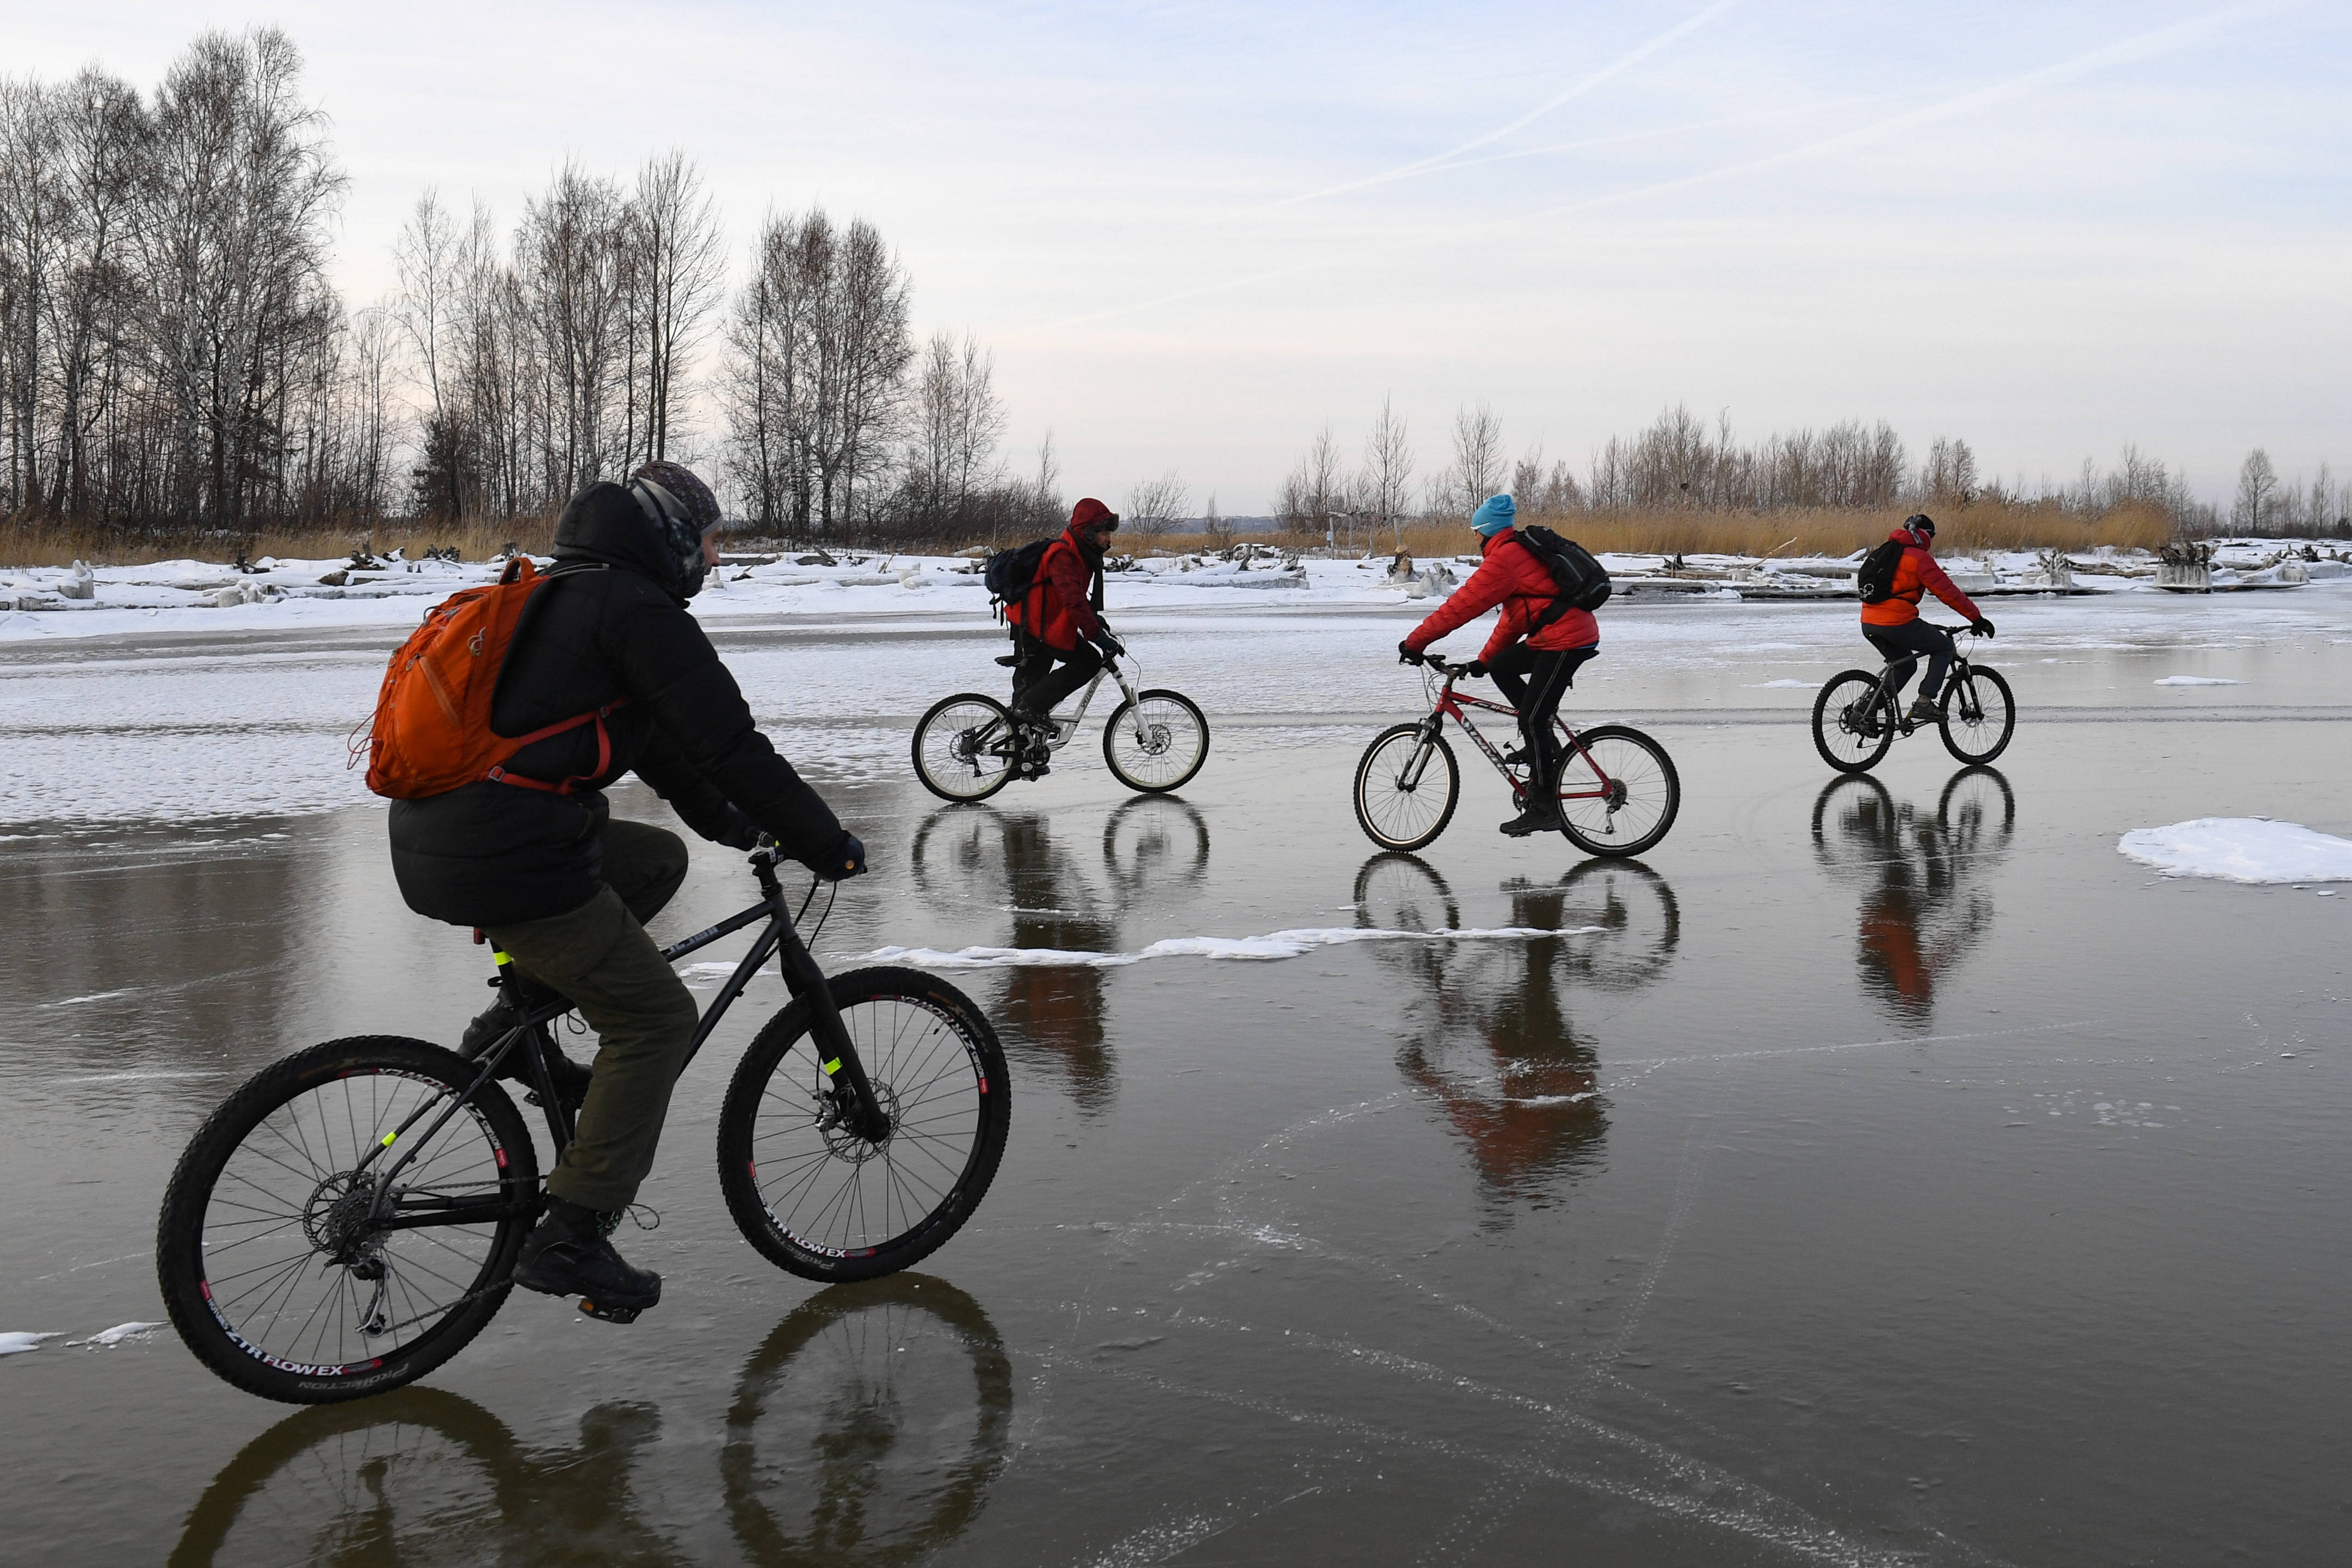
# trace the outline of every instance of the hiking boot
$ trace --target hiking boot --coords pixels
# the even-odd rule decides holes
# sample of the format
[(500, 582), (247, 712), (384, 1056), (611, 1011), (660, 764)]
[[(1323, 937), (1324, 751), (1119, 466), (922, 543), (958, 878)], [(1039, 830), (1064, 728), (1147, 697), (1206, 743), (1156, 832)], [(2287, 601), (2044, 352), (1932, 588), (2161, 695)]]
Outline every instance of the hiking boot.
[(513, 1283), (548, 1295), (581, 1297), (580, 1310), (588, 1315), (625, 1323), (660, 1301), (662, 1279), (656, 1272), (635, 1268), (620, 1257), (605, 1235), (607, 1215), (566, 1200), (551, 1196), (544, 1216), (525, 1240), (513, 1276)]
[(1524, 837), (1538, 832), (1558, 831), (1561, 826), (1561, 820), (1556, 806), (1547, 810), (1540, 806), (1531, 806), (1517, 817), (1499, 826), (1499, 831), (1507, 837)]
[[(476, 1060), (524, 1019), (524, 1015), (505, 994), (468, 1024), (457, 1049), (461, 1058)], [(593, 1074), (592, 1067), (575, 1062), (551, 1042), (544, 1053), (550, 1078), (560, 1100), (576, 1112), (582, 1104)], [(493, 1076), (529, 1086), (532, 1083), (525, 1052), (537, 1047), (528, 1038), (506, 1055)], [(552, 1000), (555, 994), (533, 987)]]
[(1938, 715), (1938, 705), (1936, 700), (1923, 696), (1916, 698), (1906, 715), (1907, 721), (1914, 724), (1931, 723), (1937, 721)]

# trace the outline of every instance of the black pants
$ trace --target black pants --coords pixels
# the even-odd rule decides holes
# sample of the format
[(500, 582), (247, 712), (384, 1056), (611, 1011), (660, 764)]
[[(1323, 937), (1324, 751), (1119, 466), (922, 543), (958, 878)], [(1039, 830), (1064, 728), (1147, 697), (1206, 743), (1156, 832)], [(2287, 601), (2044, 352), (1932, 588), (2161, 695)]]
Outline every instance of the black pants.
[(1530, 772), (1528, 798), (1531, 805), (1557, 801), (1559, 748), (1554, 721), (1559, 705), (1572, 682), (1574, 670), (1597, 655), (1597, 646), (1554, 651), (1535, 650), (1519, 642), (1486, 662), (1496, 688), (1517, 710)]
[(1017, 638), (1013, 692), (1015, 710), (1043, 718), (1103, 668), (1103, 655), (1092, 645), (1082, 641), (1070, 650), (1058, 650), (1044, 640), (1022, 633)]
[(1919, 655), (1928, 657), (1927, 674), (1919, 689), (1919, 698), (1931, 702), (1937, 697), (1955, 653), (1955, 642), (1950, 631), (1919, 618), (1897, 626), (1864, 626), (1864, 636), (1888, 660), (1906, 660), (1894, 687), (1897, 697), (1907, 682)]

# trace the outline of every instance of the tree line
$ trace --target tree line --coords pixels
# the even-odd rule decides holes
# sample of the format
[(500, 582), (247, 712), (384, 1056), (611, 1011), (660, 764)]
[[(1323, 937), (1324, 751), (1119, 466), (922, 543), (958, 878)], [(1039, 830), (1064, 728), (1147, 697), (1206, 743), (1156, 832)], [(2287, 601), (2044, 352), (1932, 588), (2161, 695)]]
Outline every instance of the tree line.
[(1042, 523), (1060, 509), (1050, 437), (1032, 470), (1014, 477), (1001, 454), (1006, 422), (989, 352), (969, 335), (915, 337), (907, 271), (872, 224), (812, 211), (767, 217), (752, 244), (744, 282), (730, 288), (722, 217), (696, 165), (680, 151), (652, 156), (626, 182), (567, 161), (509, 227), (480, 202), (456, 213), (431, 189), (419, 195), (394, 244), (395, 289), (387, 299), (352, 310), (326, 276), (331, 237), (346, 185), (319, 112), (300, 98), (300, 55), (281, 31), (197, 38), (149, 96), (94, 66), (65, 84), (0, 80), (0, 515), (132, 531), (249, 534), (264, 528), (362, 527), (393, 515), (457, 523), (547, 518), (583, 484), (666, 457), (703, 467), (745, 521), (772, 531), (854, 539), (971, 537)]
[(1416, 458), (1404, 423), (1386, 401), (1352, 459), (1327, 425), (1314, 436), (1278, 492), (1276, 518), (1295, 533), (1400, 537), (1404, 523), (1464, 518), (1487, 495), (1509, 492), (1521, 510), (1538, 517), (1690, 511), (1756, 512), (1996, 503), (2056, 509), (2089, 520), (2130, 504), (2154, 508), (2189, 536), (2231, 531), (2271, 535), (2352, 537), (2352, 483), (2336, 482), (2324, 463), (2311, 482), (2284, 482), (2260, 447), (2246, 458), (2228, 510), (2196, 497), (2185, 473), (2126, 444), (2112, 468), (2088, 458), (2065, 480), (2000, 479), (1984, 471), (1967, 440), (1938, 436), (1915, 464), (1906, 443), (1886, 421), (1847, 420), (1821, 429), (1801, 428), (1744, 443), (1735, 436), (1727, 410), (1711, 424), (1677, 404), (1633, 437), (1611, 436), (1592, 452), (1581, 474), (1537, 447), (1511, 457), (1497, 416), (1485, 404), (1460, 409), (1446, 434), (1446, 461), (1415, 486)]

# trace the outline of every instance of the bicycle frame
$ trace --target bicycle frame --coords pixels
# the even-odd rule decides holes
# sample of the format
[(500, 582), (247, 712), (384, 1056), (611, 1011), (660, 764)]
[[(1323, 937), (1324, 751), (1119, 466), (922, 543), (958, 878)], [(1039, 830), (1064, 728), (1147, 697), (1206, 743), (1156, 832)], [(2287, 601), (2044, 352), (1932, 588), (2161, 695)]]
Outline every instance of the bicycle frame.
[[(841, 1119), (869, 1142), (879, 1142), (890, 1130), (822, 972), (798, 935), (786, 895), (776, 874), (777, 850), (762, 848), (749, 858), (762, 894), (759, 902), (661, 951), (671, 963), (763, 919), (769, 922), (697, 1023), (680, 1074), (771, 955), (778, 955), (781, 973), (793, 997), (808, 1005), (821, 1069), (845, 1092), (845, 1103), (836, 1102)], [(476, 1079), (376, 1178), (376, 1197), (370, 1219), (385, 1230), (509, 1218), (518, 1206), (509, 1199), (414, 1198), (387, 1213), (394, 1181), (422, 1148), (491, 1080), (509, 1053), (525, 1045), (529, 1082), (543, 1112), (557, 1152), (572, 1139), (573, 1117), (553, 1088), (541, 1045), (547, 1040), (546, 1025), (571, 1009), (569, 1003), (533, 1009), (479, 1057)], [(436, 1108), (429, 1100), (379, 1142), (352, 1171), (358, 1177)], [(511, 984), (507, 955), (497, 952), (502, 988)]]
[[(1434, 698), (1433, 709), (1423, 722), (1423, 742), (1402, 782), (1407, 787), (1417, 786), (1433, 750), (1429, 743), (1442, 732), (1444, 719), (1451, 718), (1509, 784), (1515, 799), (1525, 804), (1527, 783), (1514, 776), (1501, 753), (1469, 719), (1465, 710), (1476, 709), (1508, 716), (1517, 727), (1518, 711), (1508, 704), (1457, 692), (1454, 688), (1463, 672), (1433, 660), (1429, 662), (1445, 677)], [(1573, 754), (1582, 757), (1597, 783), (1597, 788), (1560, 793), (1559, 800), (1609, 799), (1618, 786), (1583, 744), (1576, 731), (1555, 712), (1554, 724)]]
[[(1873, 700), (1895, 712), (1898, 733), (1907, 736), (1918, 728), (1902, 709), (1898, 695), (1918, 665), (1929, 656), (1923, 654), (1905, 654), (1884, 662)], [(1972, 721), (1981, 717), (1981, 707), (1975, 694), (1973, 673), (1969, 656), (1955, 636), (1951, 665), (1947, 673), (1945, 687), (1947, 694), (1967, 693), (1961, 713)]]
[[(1067, 718), (1048, 714), (1045, 721), (1054, 727), (1054, 734), (1047, 743), (1050, 750), (1059, 751), (1076, 737), (1097, 691), (1107, 679), (1116, 682), (1128, 702), (1139, 745), (1150, 744), (1139, 706), (1139, 687), (1129, 669), (1107, 657), (1103, 664), (1081, 693), (1076, 711)], [(979, 738), (982, 743), (993, 738), (983, 730)]]

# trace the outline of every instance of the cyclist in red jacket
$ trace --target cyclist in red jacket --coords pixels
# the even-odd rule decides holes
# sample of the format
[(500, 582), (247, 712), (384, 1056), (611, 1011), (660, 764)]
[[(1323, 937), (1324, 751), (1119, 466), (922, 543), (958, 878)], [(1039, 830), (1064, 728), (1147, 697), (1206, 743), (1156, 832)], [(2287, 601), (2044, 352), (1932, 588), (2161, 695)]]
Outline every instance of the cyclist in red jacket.
[[(1990, 638), (1995, 628), (1967, 595), (1959, 591), (1931, 556), (1936, 525), (1925, 513), (1910, 516), (1888, 536), (1904, 546), (1889, 596), (1877, 604), (1864, 604), (1860, 612), (1864, 636), (1888, 661), (1927, 656), (1927, 673), (1906, 716), (1912, 723), (1933, 722), (1937, 717), (1937, 700), (1956, 649), (1950, 631), (1920, 619), (1919, 605), (1924, 593), (1931, 592), (1954, 611), (1968, 618), (1972, 635)], [(1910, 677), (1907, 668), (1895, 689), (1897, 694)]]
[[(1099, 500), (1090, 497), (1078, 500), (1064, 533), (1045, 551), (1029, 591), (1005, 609), (1015, 630), (1016, 647), (1012, 711), (1016, 721), (1036, 737), (1055, 706), (1100, 671), (1106, 658), (1124, 654), (1124, 647), (1100, 618), (1102, 571), (1109, 536), (1119, 527), (1120, 518)], [(1032, 777), (1044, 775), (1049, 752), (1042, 737), (1032, 745), (1026, 767)]]
[(1530, 630), (1559, 595), (1549, 570), (1515, 532), (1515, 502), (1507, 495), (1491, 497), (1478, 507), (1470, 522), (1485, 541), (1479, 568), (1398, 646), (1402, 661), (1419, 665), (1428, 646), (1499, 605), (1502, 614), (1478, 658), (1465, 668), (1472, 675), (1489, 675), (1517, 712), (1524, 746), (1507, 762), (1528, 759), (1530, 772), (1525, 812), (1499, 828), (1513, 837), (1560, 828), (1557, 781), (1560, 758), (1553, 725), (1557, 709), (1578, 668), (1598, 654), (1598, 621), (1590, 611), (1570, 608), (1540, 630)]

